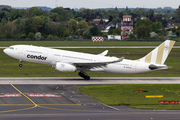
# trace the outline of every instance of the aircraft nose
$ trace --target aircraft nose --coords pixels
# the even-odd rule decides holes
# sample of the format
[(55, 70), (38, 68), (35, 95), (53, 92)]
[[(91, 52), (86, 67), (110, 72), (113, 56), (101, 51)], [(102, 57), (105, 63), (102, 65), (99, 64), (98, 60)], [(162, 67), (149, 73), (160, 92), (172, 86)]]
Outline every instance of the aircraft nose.
[(4, 49), (3, 52), (6, 53), (7, 51), (7, 49)]
[(8, 49), (7, 48), (2, 51), (7, 54), (8, 54)]

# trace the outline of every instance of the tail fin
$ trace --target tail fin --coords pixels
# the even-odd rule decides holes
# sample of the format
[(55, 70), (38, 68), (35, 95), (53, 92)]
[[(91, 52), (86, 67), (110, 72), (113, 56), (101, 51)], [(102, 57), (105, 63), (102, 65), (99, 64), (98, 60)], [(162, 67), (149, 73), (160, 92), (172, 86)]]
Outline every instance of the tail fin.
[(141, 61), (148, 63), (151, 63), (163, 65), (169, 54), (175, 42), (176, 41), (167, 40), (165, 41), (160, 45), (157, 47), (152, 51), (144, 57), (138, 60)]

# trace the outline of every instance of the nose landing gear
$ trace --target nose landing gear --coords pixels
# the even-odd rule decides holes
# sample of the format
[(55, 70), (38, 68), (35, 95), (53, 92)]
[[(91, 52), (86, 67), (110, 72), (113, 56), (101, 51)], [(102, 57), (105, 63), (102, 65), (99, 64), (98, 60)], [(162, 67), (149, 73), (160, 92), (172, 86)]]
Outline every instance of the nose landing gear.
[(78, 75), (86, 80), (90, 80), (90, 76), (86, 75), (86, 73), (82, 71), (78, 73)]
[(19, 67), (23, 67), (22, 62), (22, 60), (18, 61), (20, 62)]

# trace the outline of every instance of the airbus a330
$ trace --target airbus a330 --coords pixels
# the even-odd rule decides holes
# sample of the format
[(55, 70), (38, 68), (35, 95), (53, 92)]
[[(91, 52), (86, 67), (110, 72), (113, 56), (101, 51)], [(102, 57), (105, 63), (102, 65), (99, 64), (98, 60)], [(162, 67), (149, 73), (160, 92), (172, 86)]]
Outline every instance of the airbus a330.
[(75, 72), (79, 69), (81, 71), (77, 74), (88, 81), (91, 77), (86, 74), (87, 71), (100, 72), (112, 73), (119, 74), (131, 74), (147, 72), (156, 70), (169, 69), (167, 68), (169, 67), (164, 64), (175, 42), (176, 41), (167, 40), (157, 47), (144, 57), (137, 60), (132, 60), (124, 59), (124, 57), (119, 58), (106, 56), (108, 52), (108, 50), (105, 51), (98, 55), (71, 51), (54, 49), (29, 45), (13, 45), (8, 48), (4, 49), (4, 53), (20, 61), (19, 67), (22, 67), (22, 61), (25, 61), (37, 63), (52, 65), (52, 67), (59, 71), (66, 72)]

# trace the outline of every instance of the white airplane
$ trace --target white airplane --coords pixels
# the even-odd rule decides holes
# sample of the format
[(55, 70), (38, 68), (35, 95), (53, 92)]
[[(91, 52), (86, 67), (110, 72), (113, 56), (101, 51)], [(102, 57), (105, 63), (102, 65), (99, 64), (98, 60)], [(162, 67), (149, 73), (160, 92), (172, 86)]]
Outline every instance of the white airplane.
[(47, 64), (52, 65), (52, 67), (59, 71), (66, 72), (75, 72), (79, 69), (81, 71), (77, 74), (88, 81), (90, 78), (86, 73), (86, 71), (102, 72), (120, 74), (127, 74), (140, 73), (152, 71), (157, 70), (168, 69), (168, 66), (164, 65), (164, 63), (173, 46), (175, 42), (176, 41), (166, 40), (143, 58), (136, 60), (132, 60), (124, 59), (124, 57), (119, 58), (106, 56), (108, 52), (108, 50), (105, 51), (100, 54), (97, 55), (71, 51), (54, 49), (44, 47), (40, 47), (28, 45), (15, 45), (11, 46), (8, 48), (4, 49), (4, 53), (12, 57), (20, 60), (19, 68), (20, 67), (22, 67), (22, 61), (34, 62), (35, 63)]

